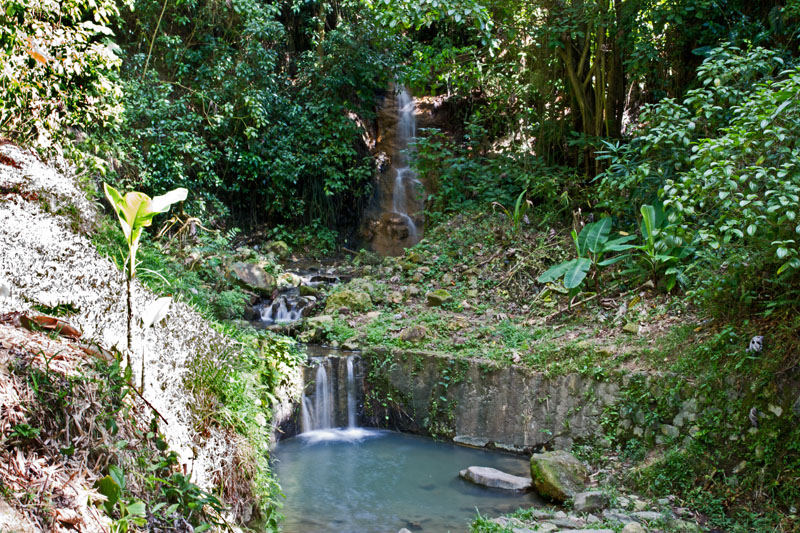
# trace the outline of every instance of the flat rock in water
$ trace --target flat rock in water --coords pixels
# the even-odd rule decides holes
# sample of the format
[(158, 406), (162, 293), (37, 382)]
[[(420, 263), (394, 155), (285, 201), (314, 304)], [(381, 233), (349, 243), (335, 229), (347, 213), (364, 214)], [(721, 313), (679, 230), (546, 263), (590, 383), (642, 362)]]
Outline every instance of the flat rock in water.
[(516, 491), (526, 491), (531, 489), (531, 480), (525, 477), (515, 476), (490, 467), (472, 466), (464, 470), (460, 471), (459, 476), (476, 484), (494, 488)]

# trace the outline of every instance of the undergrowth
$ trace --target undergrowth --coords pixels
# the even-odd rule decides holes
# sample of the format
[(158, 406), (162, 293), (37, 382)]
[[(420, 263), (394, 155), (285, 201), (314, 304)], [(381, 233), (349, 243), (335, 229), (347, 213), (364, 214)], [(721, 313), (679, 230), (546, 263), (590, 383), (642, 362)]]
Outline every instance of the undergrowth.
[[(190, 362), (185, 384), (196, 400), (193, 407), (195, 428), (200, 435), (206, 435), (210, 427), (215, 426), (229, 432), (245, 456), (229, 459), (224, 472), (216, 479), (220, 493), (228, 503), (240, 507), (253, 500), (258, 506), (251, 518), (268, 530), (276, 530), (280, 519), (279, 485), (271, 473), (268, 461), (270, 408), (275, 401), (274, 391), (281, 385), (286, 385), (293, 369), (302, 363), (303, 358), (290, 339), (267, 332), (241, 327), (227, 319), (241, 315), (241, 308), (253, 295), (225, 279), (225, 264), (232, 256), (231, 245), (236, 233), (204, 235), (193, 248), (181, 254), (169, 242), (144, 244), (139, 251), (139, 280), (157, 294), (170, 294), (174, 299), (185, 302), (195, 309), (207, 320), (210, 327), (235, 341), (232, 349), (218, 355), (215, 361), (195, 357)], [(94, 238), (96, 248), (121, 267), (123, 258), (121, 234), (108, 220), (102, 222)], [(241, 508), (233, 514), (248, 516), (250, 510)], [(143, 241), (151, 240), (148, 235), (143, 235)], [(203, 266), (194, 269), (199, 260)]]

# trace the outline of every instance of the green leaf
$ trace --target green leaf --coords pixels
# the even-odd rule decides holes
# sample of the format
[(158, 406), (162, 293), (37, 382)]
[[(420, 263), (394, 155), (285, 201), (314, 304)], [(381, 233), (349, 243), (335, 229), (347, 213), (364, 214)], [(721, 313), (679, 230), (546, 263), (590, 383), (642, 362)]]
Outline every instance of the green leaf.
[(785, 263), (778, 269), (777, 274), (781, 274), (782, 273), (789, 268), (800, 269), (800, 258), (795, 257), (791, 259)]
[(581, 232), (578, 238), (578, 247), (584, 251), (579, 255), (583, 255), (587, 249), (595, 254), (601, 252), (603, 244), (608, 240), (612, 224), (611, 217), (606, 217), (597, 222), (586, 225)]
[(629, 257), (630, 257), (629, 253), (609, 258), (599, 262), (597, 266), (609, 266), (614, 264)]
[(106, 502), (104, 502), (104, 506), (109, 516), (113, 511), (114, 506), (121, 496), (121, 489), (119, 485), (112, 477), (108, 475), (96, 481), (98, 492), (107, 498)]
[(578, 287), (583, 281), (591, 267), (592, 263), (590, 259), (586, 258), (577, 258), (569, 262), (572, 264), (564, 275), (564, 286), (568, 289), (572, 289)]
[(574, 260), (571, 260), (554, 266), (549, 269), (537, 278), (537, 282), (542, 283), (549, 283), (554, 281), (562, 277), (569, 269)]
[(655, 240), (656, 215), (655, 208), (651, 205), (646, 204), (641, 206), (640, 210), (643, 218), (642, 227), (643, 236), (653, 249), (655, 245), (654, 238)]
[(126, 506), (126, 510), (129, 515), (136, 517), (144, 517), (146, 514), (146, 506), (144, 502), (140, 501), (136, 501)]
[(113, 480), (117, 483), (121, 490), (125, 490), (125, 483), (124, 474), (123, 470), (119, 467), (115, 465), (109, 465), (109, 474)]

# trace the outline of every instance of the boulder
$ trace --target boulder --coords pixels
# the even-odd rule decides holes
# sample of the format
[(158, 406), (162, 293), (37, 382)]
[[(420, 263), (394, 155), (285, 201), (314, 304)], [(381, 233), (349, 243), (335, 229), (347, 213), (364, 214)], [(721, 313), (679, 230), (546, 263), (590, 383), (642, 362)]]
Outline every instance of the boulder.
[(609, 499), (607, 495), (600, 491), (578, 492), (573, 498), (573, 509), (579, 513), (591, 513), (596, 511), (600, 511), (608, 507), (609, 503)]
[(277, 281), (277, 286), (279, 290), (286, 290), (301, 286), (302, 280), (298, 275), (290, 272), (284, 272), (278, 276)]
[(311, 317), (306, 320), (307, 325), (312, 327), (327, 324), (332, 324), (334, 319), (332, 315), (320, 315), (318, 316)]
[(452, 301), (453, 297), (449, 292), (443, 289), (437, 289), (437, 290), (426, 293), (427, 305), (430, 306), (440, 306), (448, 302)]
[(261, 293), (267, 294), (273, 291), (276, 283), (275, 278), (264, 270), (261, 266), (251, 263), (238, 262), (231, 265), (227, 275), (229, 281), (234, 282)]
[(299, 285), (299, 292), (301, 296), (312, 296), (316, 297), (319, 296), (319, 289), (315, 287), (308, 285)]
[(531, 480), (525, 477), (513, 476), (499, 470), (485, 466), (470, 466), (470, 467), (458, 473), (459, 476), (477, 485), (481, 485), (495, 489), (512, 490), (518, 492), (523, 492), (531, 489)]
[(471, 466), (466, 469), (459, 472), (459, 476), (473, 483), (493, 488), (520, 492), (530, 490), (531, 486), (531, 480), (527, 478), (509, 474), (493, 468), (477, 466)]
[(268, 253), (272, 253), (278, 257), (282, 257), (289, 254), (290, 249), (287, 243), (281, 240), (277, 240), (275, 241), (269, 241), (263, 244), (262, 248), (264, 252)]
[(427, 331), (425, 327), (421, 325), (416, 325), (414, 326), (410, 326), (406, 328), (401, 331), (398, 337), (401, 340), (409, 342), (417, 342), (425, 338), (427, 334)]
[(372, 308), (372, 300), (367, 292), (351, 290), (343, 290), (330, 295), (327, 300), (326, 306), (326, 310), (330, 311), (339, 309), (345, 307), (353, 311), (366, 311)]
[(530, 463), (533, 485), (539, 494), (561, 503), (573, 497), (583, 489), (588, 479), (587, 467), (571, 454), (565, 451), (551, 451), (532, 455)]

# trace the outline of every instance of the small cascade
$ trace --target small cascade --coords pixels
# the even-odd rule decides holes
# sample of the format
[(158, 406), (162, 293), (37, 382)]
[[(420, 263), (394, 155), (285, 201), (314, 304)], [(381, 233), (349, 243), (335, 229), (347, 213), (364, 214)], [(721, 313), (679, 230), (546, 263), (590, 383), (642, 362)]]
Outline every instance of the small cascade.
[(348, 428), (356, 428), (356, 395), (354, 373), (354, 369), (353, 356), (347, 356), (347, 398), (348, 420)]
[(302, 314), (303, 308), (309, 303), (304, 300), (299, 301), (285, 296), (278, 296), (272, 301), (271, 305), (260, 308), (260, 320), (266, 324), (283, 324), (293, 322), (302, 318)]
[(263, 327), (279, 329), (298, 321), (312, 312), (317, 303), (316, 291), (319, 287), (337, 283), (341, 280), (340, 276), (329, 270), (312, 269), (308, 271), (288, 271), (283, 275), (287, 281), (283, 284), (279, 283), (278, 288), (270, 298), (263, 299), (252, 307), (252, 312), (246, 317), (257, 325)]
[[(312, 442), (342, 440), (349, 441), (358, 440), (378, 433), (374, 431), (361, 428), (357, 425), (358, 409), (358, 387), (355, 357), (351, 355), (347, 357), (323, 357), (315, 360), (317, 368), (313, 369), (314, 381), (313, 394), (302, 395), (301, 412), (302, 436)], [(310, 378), (311, 371), (307, 374)]]

